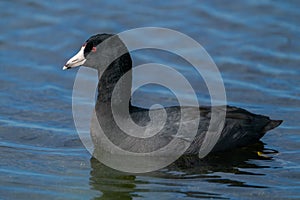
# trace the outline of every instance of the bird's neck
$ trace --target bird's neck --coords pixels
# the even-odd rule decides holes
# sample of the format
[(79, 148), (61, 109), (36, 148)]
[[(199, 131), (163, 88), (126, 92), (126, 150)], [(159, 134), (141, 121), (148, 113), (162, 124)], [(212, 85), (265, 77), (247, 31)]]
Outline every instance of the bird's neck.
[(98, 90), (97, 105), (101, 104), (110, 106), (111, 102), (113, 101), (117, 103), (129, 100), (130, 105), (131, 88), (132, 84), (132, 62), (129, 53), (126, 53), (116, 60), (110, 64), (104, 72), (99, 71), (98, 77), (99, 76)]

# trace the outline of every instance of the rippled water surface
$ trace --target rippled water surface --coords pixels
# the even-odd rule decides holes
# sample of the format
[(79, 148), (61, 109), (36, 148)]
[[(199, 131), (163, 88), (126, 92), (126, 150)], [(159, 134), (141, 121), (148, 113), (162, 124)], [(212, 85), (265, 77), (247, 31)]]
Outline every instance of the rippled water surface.
[[(299, 123), (300, 107), (300, 39), (300, 24), (299, 1), (226, 1), (174, 1), (170, 4), (157, 1), (129, 1), (125, 2), (113, 1), (67, 1), (1, 1), (0, 23), (1, 27), (0, 42), (0, 100), (1, 104), (0, 111), (0, 199), (191, 199), (202, 198), (237, 199), (300, 199), (300, 149)], [(245, 108), (253, 112), (284, 120), (281, 126), (265, 135), (259, 144), (250, 147), (215, 155), (201, 161), (197, 160), (191, 166), (172, 165), (159, 171), (140, 175), (122, 173), (108, 168), (92, 158), (82, 145), (75, 129), (72, 116), (72, 89), (77, 70), (62, 71), (61, 69), (66, 60), (77, 51), (80, 46), (90, 35), (102, 32), (115, 33), (142, 26), (157, 26), (169, 28), (185, 33), (202, 44), (217, 64), (224, 80), (229, 104)], [(136, 53), (136, 63), (153, 61), (151, 54)], [(177, 65), (172, 56), (157, 57), (157, 62)], [(145, 99), (136, 97), (136, 103), (147, 103)], [(147, 93), (160, 92), (154, 89), (143, 91)], [(265, 156), (258, 156), (257, 150), (263, 152)], [(203, 95), (201, 100), (205, 101), (208, 96)], [(191, 73), (186, 66), (184, 73)]]

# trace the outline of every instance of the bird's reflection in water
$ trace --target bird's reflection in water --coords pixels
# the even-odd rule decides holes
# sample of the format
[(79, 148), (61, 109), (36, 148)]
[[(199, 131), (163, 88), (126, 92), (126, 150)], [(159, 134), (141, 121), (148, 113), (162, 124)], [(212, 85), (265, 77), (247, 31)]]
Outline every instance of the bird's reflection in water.
[[(253, 173), (251, 169), (264, 168), (272, 167), (264, 162), (264, 165), (257, 164), (257, 161), (272, 160), (272, 154), (279, 153), (275, 150), (264, 148), (264, 144), (260, 142), (253, 145), (221, 153), (214, 153), (201, 160), (196, 156), (181, 156), (178, 160), (167, 167), (157, 171), (141, 174), (132, 174), (118, 171), (110, 168), (104, 165), (94, 158), (91, 158), (91, 170), (90, 183), (93, 189), (100, 191), (102, 195), (94, 199), (130, 199), (147, 195), (156, 195), (160, 192), (162, 196), (169, 193), (193, 197), (212, 198), (217, 198), (222, 199), (221, 194), (208, 192), (203, 185), (197, 187), (197, 183), (212, 183), (222, 184), (226, 186), (261, 188), (265, 188), (265, 186), (257, 185), (252, 185), (242, 181), (238, 181), (236, 175), (264, 176), (264, 173)], [(222, 173), (229, 174), (233, 178), (222, 177)]]

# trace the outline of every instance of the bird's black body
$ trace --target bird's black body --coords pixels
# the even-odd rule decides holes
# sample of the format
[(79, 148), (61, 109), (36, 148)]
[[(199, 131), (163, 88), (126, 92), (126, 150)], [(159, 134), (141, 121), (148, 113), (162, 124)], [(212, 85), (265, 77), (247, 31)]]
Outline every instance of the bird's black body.
[[(129, 110), (130, 116), (135, 123), (141, 126), (146, 126), (150, 119), (148, 109), (137, 107), (131, 104), (130, 98), (132, 81), (131, 76), (132, 63), (131, 58), (123, 42), (117, 37), (113, 40), (109, 42), (113, 35), (107, 34), (98, 34), (87, 40), (85, 44), (87, 48), (84, 52), (84, 55), (87, 60), (85, 66), (96, 68), (99, 73), (98, 93), (95, 111), (97, 118), (107, 137), (116, 145), (123, 149), (133, 152), (146, 153), (162, 147), (169, 143), (175, 136), (178, 129), (182, 111), (188, 111), (189, 114), (187, 123), (195, 118), (199, 117), (200, 110), (200, 118), (198, 130), (185, 154), (198, 154), (200, 148), (202, 144), (211, 119), (211, 107), (185, 107), (175, 106), (164, 108), (167, 115), (166, 121), (163, 128), (156, 135), (146, 139), (130, 136), (120, 129), (114, 120), (113, 112), (111, 107), (112, 101), (116, 101), (122, 111), (121, 104), (126, 105)], [(240, 108), (229, 106), (222, 106), (219, 110), (226, 109), (226, 113), (225, 124), (221, 133), (220, 137), (211, 152), (223, 151), (255, 143), (268, 131), (280, 125), (282, 120), (272, 120), (268, 117), (254, 114)], [(117, 83), (125, 73), (129, 73), (128, 79), (121, 81), (117, 95), (117, 100), (112, 100), (112, 93)], [(111, 56), (113, 57), (121, 52), (125, 53), (111, 62), (105, 60)], [(94, 56), (91, 51), (94, 46), (102, 52)], [(96, 144), (97, 140), (95, 133), (93, 137), (93, 124), (92, 127), (92, 135)], [(181, 138), (184, 140), (189, 140), (189, 138)], [(118, 115), (123, 116), (121, 111)]]

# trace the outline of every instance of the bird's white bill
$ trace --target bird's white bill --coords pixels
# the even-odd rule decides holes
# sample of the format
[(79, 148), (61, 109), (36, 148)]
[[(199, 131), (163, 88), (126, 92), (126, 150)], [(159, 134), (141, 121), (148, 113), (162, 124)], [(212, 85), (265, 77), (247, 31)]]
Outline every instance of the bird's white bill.
[(84, 56), (84, 47), (81, 47), (80, 51), (70, 59), (67, 62), (64, 66), (63, 69), (64, 70), (74, 67), (80, 66), (84, 64), (86, 60)]

